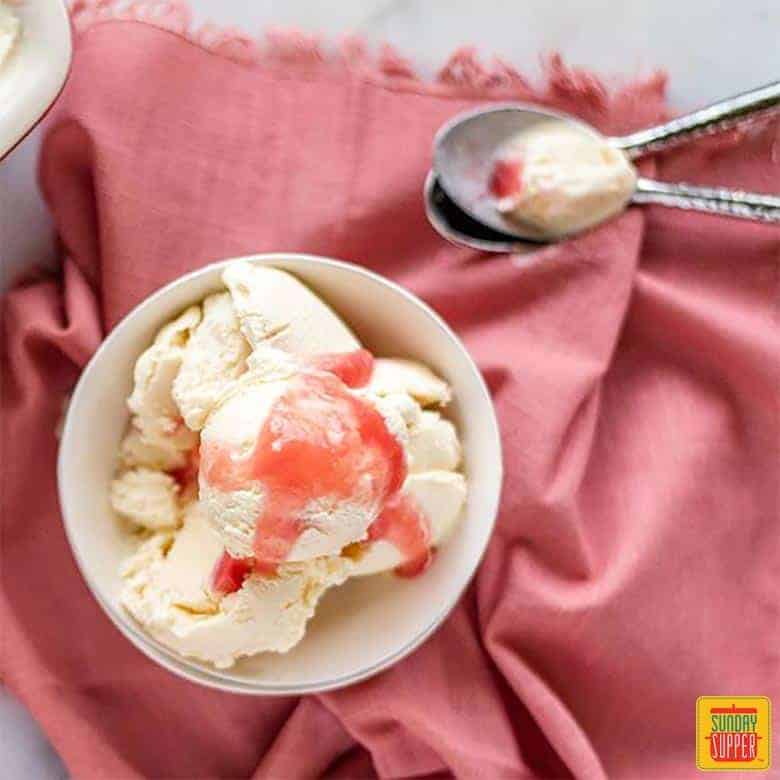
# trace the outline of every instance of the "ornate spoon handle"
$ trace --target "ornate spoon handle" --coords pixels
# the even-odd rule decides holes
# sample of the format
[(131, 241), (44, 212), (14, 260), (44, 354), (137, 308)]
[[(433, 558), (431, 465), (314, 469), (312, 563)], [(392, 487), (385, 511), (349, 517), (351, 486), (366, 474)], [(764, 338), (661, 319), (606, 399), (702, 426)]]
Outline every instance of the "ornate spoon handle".
[(673, 119), (666, 123), (624, 136), (611, 139), (613, 144), (624, 151), (631, 159), (684, 143), (696, 138), (733, 128), (739, 125), (780, 108), (780, 82), (775, 82), (723, 100), (689, 114)]
[(698, 187), (680, 183), (659, 182), (641, 177), (637, 182), (637, 189), (632, 199), (633, 203), (656, 204), (676, 208), (705, 212), (738, 218), (771, 223), (780, 223), (780, 196), (769, 195), (718, 188)]

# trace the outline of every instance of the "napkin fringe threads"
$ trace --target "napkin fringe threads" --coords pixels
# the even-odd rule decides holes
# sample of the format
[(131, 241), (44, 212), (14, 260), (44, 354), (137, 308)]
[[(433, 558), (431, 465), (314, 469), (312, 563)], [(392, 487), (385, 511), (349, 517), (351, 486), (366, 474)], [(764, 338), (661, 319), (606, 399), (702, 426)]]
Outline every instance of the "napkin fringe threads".
[(336, 46), (326, 46), (319, 37), (296, 30), (272, 28), (258, 39), (237, 28), (206, 23), (196, 29), (189, 4), (183, 0), (71, 0), (70, 9), (77, 35), (98, 24), (109, 21), (138, 21), (170, 31), (213, 53), (243, 64), (285, 65), (306, 68), (348, 70), (396, 89), (455, 97), (501, 97), (545, 103), (570, 101), (581, 115), (583, 104), (594, 114), (608, 114), (612, 100), (630, 101), (638, 107), (651, 103), (657, 112), (664, 99), (667, 78), (663, 71), (655, 71), (632, 83), (611, 82), (609, 89), (604, 81), (587, 71), (565, 65), (560, 55), (554, 52), (542, 58), (543, 83), (537, 86), (498, 56), (484, 64), (474, 47), (459, 47), (431, 80), (420, 77), (408, 60), (389, 44), (384, 44), (372, 53), (363, 38), (348, 35)]

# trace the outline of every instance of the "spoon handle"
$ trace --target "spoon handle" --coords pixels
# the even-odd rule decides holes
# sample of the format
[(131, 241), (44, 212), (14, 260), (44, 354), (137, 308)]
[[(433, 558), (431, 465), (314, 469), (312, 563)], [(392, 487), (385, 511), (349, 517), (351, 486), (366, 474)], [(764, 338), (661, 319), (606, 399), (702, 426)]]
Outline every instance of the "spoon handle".
[(670, 183), (641, 178), (637, 182), (636, 191), (632, 198), (632, 203), (657, 204), (669, 207), (705, 212), (738, 218), (771, 223), (780, 223), (780, 196), (738, 191), (721, 188), (698, 187), (680, 183)]
[(689, 114), (673, 119), (666, 123), (642, 130), (629, 135), (612, 139), (612, 143), (623, 151), (632, 159), (669, 148), (702, 136), (724, 131), (780, 108), (780, 82), (775, 82), (723, 100)]

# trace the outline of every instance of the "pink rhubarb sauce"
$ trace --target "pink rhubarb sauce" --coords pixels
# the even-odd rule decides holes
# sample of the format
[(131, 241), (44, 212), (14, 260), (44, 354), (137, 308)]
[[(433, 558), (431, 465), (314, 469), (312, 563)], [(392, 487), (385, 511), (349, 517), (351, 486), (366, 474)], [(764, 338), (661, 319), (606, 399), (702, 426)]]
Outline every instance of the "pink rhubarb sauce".
[(200, 461), (200, 451), (196, 448), (188, 453), (187, 462), (180, 468), (167, 471), (176, 481), (179, 486), (181, 492), (191, 489), (197, 484)]
[(251, 573), (254, 567), (254, 561), (250, 559), (242, 559), (234, 558), (225, 551), (217, 562), (211, 576), (211, 584), (214, 591), (223, 594), (231, 593), (240, 589), (246, 576)]
[(299, 514), (310, 501), (324, 497), (339, 501), (359, 498), (362, 504), (383, 508), (369, 530), (370, 540), (385, 539), (400, 549), (405, 562), (398, 572), (407, 576), (421, 572), (430, 558), (428, 521), (400, 491), (407, 473), (403, 449), (373, 405), (347, 390), (368, 383), (374, 359), (365, 349), (349, 353), (319, 356), (310, 362), (314, 370), (302, 372), (292, 380), (291, 385), (274, 403), (249, 457), (236, 458), (230, 448), (215, 442), (201, 445), (202, 475), (209, 484), (225, 492), (243, 488), (247, 482), (258, 481), (264, 485), (267, 498), (256, 524), (253, 560), (239, 560), (224, 552), (211, 577), (215, 591), (226, 594), (238, 589), (251, 570), (273, 576), (279, 563), (285, 561), (304, 528)]
[(523, 168), (521, 160), (498, 160), (495, 164), (491, 173), (489, 184), (489, 190), (492, 195), (498, 199), (517, 194), (522, 190), (522, 170)]
[(360, 349), (346, 353), (332, 353), (315, 356), (308, 359), (308, 365), (318, 370), (330, 372), (338, 377), (347, 387), (356, 388), (365, 386), (370, 380), (373, 370), (373, 356), (368, 350)]
[(427, 521), (410, 497), (398, 492), (388, 499), (379, 515), (369, 528), (368, 535), (369, 542), (383, 540), (392, 544), (401, 552), (404, 562), (394, 569), (398, 575), (406, 577), (416, 576), (424, 571), (430, 563), (432, 556), (430, 544), (430, 529)]

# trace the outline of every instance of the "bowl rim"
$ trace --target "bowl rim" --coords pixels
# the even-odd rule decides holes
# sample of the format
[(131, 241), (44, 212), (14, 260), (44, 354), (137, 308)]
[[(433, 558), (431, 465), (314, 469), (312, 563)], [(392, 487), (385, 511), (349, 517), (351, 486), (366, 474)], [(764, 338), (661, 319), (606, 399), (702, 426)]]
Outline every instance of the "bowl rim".
[[(44, 3), (25, 3), (22, 9), (25, 15), (34, 15), (40, 20), (54, 24), (61, 35), (54, 63), (58, 65), (56, 78), (49, 81), (47, 94), (45, 98), (31, 102), (27, 96), (22, 94), (13, 106), (20, 120), (15, 122), (8, 118), (4, 121), (0, 117), (0, 161), (4, 160), (24, 141), (49, 113), (61, 95), (70, 76), (73, 64), (74, 34), (68, 10), (68, 6), (65, 0), (48, 0)], [(22, 30), (22, 40), (16, 42), (9, 56), (21, 56), (26, 58), (28, 46)], [(14, 112), (9, 111), (7, 116), (11, 118)], [(15, 125), (15, 130), (8, 129)]]
[[(77, 567), (90, 592), (114, 625), (134, 646), (152, 660), (183, 679), (222, 691), (248, 695), (271, 696), (298, 695), (336, 690), (366, 680), (400, 661), (416, 649), (436, 631), (463, 596), (482, 561), (495, 528), (503, 485), (503, 454), (499, 427), (493, 402), (482, 374), (462, 341), (434, 309), (402, 286), (378, 273), (348, 262), (311, 254), (292, 252), (275, 252), (238, 256), (216, 261), (176, 278), (142, 300), (114, 326), (98, 347), (81, 373), (73, 391), (65, 418), (57, 456), (57, 490), (63, 527)], [(85, 387), (89, 384), (97, 362), (103, 354), (110, 351), (119, 334), (129, 327), (138, 314), (169, 294), (174, 289), (240, 260), (274, 266), (275, 262), (291, 259), (314, 265), (334, 268), (379, 283), (423, 310), (434, 325), (459, 347), (477, 381), (480, 392), (491, 413), (480, 423), (486, 426), (497, 456), (497, 490), (484, 514), (490, 520), (484, 545), (456, 594), (428, 625), (397, 649), (385, 655), (369, 667), (314, 683), (292, 684), (257, 683), (241, 682), (175, 653), (135, 626), (106, 601), (93, 581), (75, 543), (75, 526), (69, 521), (65, 498), (65, 444), (71, 434), (73, 415)]]

